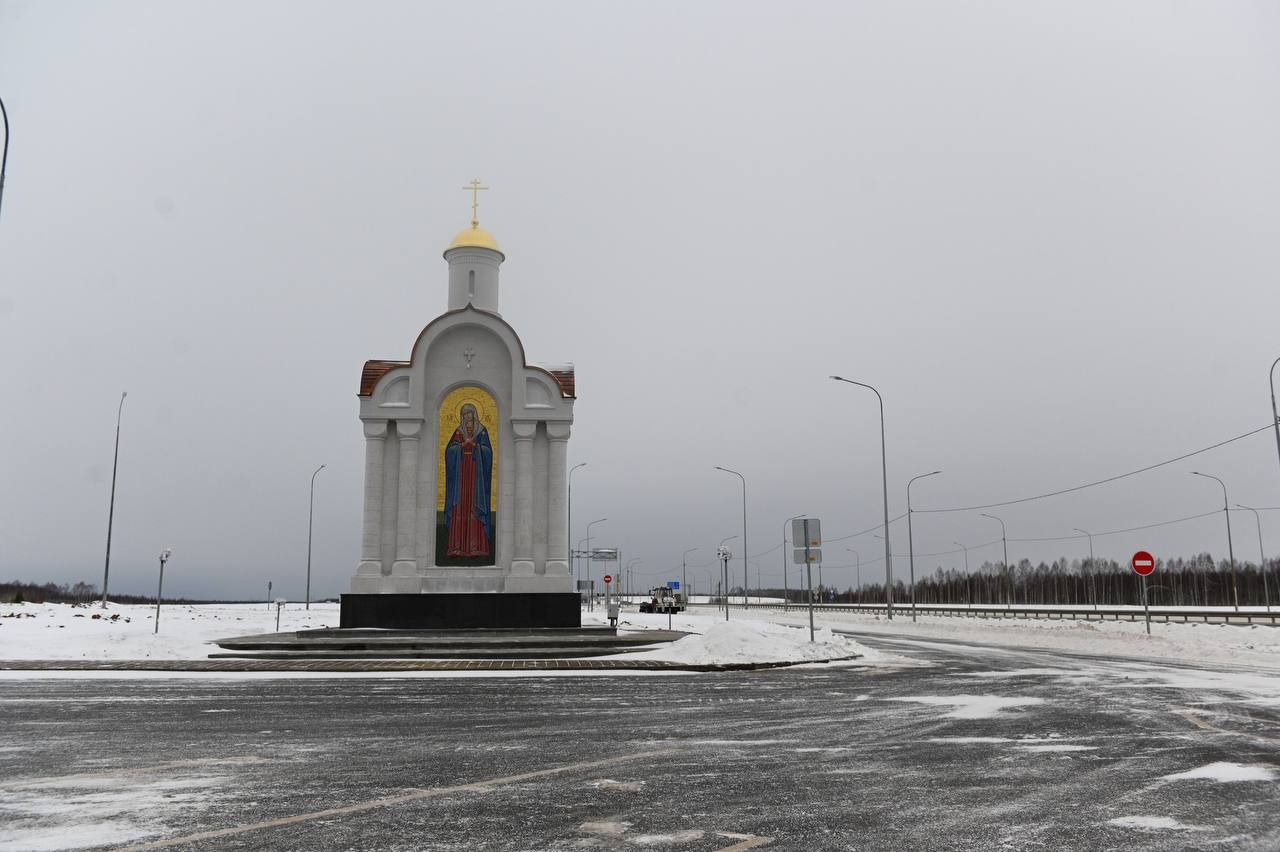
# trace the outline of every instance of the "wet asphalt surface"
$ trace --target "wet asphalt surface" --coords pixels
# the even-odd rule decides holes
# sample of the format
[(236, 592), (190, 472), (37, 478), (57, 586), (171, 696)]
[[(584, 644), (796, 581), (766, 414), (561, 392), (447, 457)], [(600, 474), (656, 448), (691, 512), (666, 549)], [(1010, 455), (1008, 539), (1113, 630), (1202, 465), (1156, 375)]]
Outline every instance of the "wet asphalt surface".
[[(929, 665), (882, 668), (803, 668), (724, 674), (392, 679), (6, 679), (0, 682), (0, 848), (139, 848), (285, 850), (795, 849), (799, 850), (1280, 849), (1280, 781), (1161, 780), (1217, 761), (1280, 768), (1280, 676), (1238, 685), (1211, 672), (1114, 660), (865, 637), (861, 641)], [(1013, 700), (990, 716), (991, 697)]]

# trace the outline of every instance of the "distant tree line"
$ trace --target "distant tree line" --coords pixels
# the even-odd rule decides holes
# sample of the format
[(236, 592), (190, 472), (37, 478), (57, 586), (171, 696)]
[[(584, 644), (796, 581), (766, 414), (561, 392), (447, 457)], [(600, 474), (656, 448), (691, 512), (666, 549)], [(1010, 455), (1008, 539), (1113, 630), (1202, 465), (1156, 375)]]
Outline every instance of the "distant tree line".
[[(40, 584), (18, 581), (0, 582), (0, 603), (59, 603), (82, 604), (101, 599), (101, 594), (96, 585), (80, 582), (71, 585), (50, 583)], [(113, 603), (130, 604), (155, 603), (155, 597), (112, 593), (109, 598)], [(165, 598), (165, 602), (181, 604), (230, 603), (261, 603), (261, 601), (226, 601), (184, 598)]]
[[(988, 561), (974, 571), (936, 568), (933, 573), (917, 575), (916, 600), (920, 604), (1055, 605), (1072, 606), (1111, 605), (1136, 605), (1141, 603), (1141, 581), (1128, 564), (1102, 559), (1069, 560), (1064, 558), (1037, 564), (1025, 559), (1010, 567)], [(1280, 605), (1280, 560), (1267, 560), (1265, 564), (1237, 561), (1234, 573), (1229, 560), (1216, 561), (1206, 552), (1189, 559), (1157, 560), (1156, 571), (1147, 578), (1151, 606), (1233, 606), (1237, 598), (1240, 606)], [(851, 588), (815, 587), (815, 600), (840, 603), (883, 603), (885, 584), (865, 584), (861, 590)], [(899, 578), (894, 585), (894, 602), (910, 601), (910, 585)], [(785, 598), (794, 603), (808, 602), (805, 589), (789, 588)], [(751, 590), (753, 595), (784, 597), (782, 589)], [(905, 560), (895, 558), (895, 574), (904, 569)], [(730, 594), (742, 595), (740, 585)]]

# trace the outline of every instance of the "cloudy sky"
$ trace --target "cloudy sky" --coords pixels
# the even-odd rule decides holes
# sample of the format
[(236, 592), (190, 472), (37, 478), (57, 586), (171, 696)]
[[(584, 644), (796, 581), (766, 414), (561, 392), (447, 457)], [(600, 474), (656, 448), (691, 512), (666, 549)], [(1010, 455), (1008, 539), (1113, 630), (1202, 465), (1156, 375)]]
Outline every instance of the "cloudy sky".
[[(0, 91), (13, 125), (0, 232), (0, 579), (101, 582), (117, 403), (125, 390), (111, 589), (148, 593), (161, 547), (175, 548), (165, 591), (196, 596), (303, 595), (309, 478), (317, 465), (314, 594), (342, 593), (358, 561), (363, 447), (355, 394), (365, 358), (405, 358), (418, 331), (447, 305), (443, 248), (470, 217), (465, 181), (486, 180), (481, 219), (505, 248), (501, 306), (534, 360), (577, 363), (579, 392), (573, 441), (575, 540), (597, 516), (596, 543), (621, 547), (643, 581), (677, 577), (681, 550), (705, 565), (721, 538), (741, 533), (740, 483), (712, 466), (737, 468), (748, 478), (749, 551), (767, 584), (780, 582), (782, 520), (801, 511), (821, 517), (829, 541), (881, 522), (879, 419), (874, 394), (827, 379), (833, 372), (876, 385), (885, 399), (891, 515), (903, 512), (908, 478), (942, 468), (912, 492), (916, 507), (973, 506), (1052, 491), (1158, 462), (1270, 424), (1267, 370), (1280, 352), (1280, 7), (1273, 3), (523, 3), (0, 3)], [(1222, 490), (1189, 470), (1222, 476), (1233, 503), (1280, 507), (1276, 437), (1265, 431), (1207, 454), (1101, 487), (997, 510), (1015, 540), (1130, 528), (1221, 509)], [(1100, 556), (1227, 554), (1222, 514), (1093, 541)], [(971, 561), (999, 560), (999, 524), (971, 511), (914, 516), (916, 551), (934, 553), (974, 544)], [(852, 584), (856, 549), (869, 582), (881, 545), (870, 534), (827, 543), (826, 579)], [(1087, 555), (1082, 540), (1010, 543), (1010, 559)], [(1258, 558), (1253, 515), (1232, 515), (1237, 557)], [(963, 564), (957, 553), (918, 559), (917, 571)], [(1269, 511), (1262, 528), (1280, 555), (1280, 511)], [(894, 552), (906, 553), (906, 524), (895, 523)]]

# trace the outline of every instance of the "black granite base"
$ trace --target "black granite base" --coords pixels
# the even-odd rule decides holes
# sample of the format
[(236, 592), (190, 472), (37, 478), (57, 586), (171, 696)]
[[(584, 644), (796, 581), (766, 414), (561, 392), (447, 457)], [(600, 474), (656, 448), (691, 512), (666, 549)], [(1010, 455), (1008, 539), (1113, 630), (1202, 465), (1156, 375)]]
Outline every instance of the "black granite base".
[(582, 626), (579, 594), (571, 593), (471, 593), (447, 594), (341, 594), (340, 628), (431, 629), (503, 628), (576, 628)]

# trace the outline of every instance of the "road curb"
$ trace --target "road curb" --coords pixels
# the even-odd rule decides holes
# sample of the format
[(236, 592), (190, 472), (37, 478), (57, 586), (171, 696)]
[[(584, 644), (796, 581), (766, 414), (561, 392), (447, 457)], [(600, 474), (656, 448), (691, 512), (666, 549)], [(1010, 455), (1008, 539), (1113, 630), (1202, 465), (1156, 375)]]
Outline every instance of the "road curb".
[(616, 670), (711, 672), (733, 672), (783, 668), (801, 665), (838, 663), (860, 659), (862, 654), (842, 657), (802, 661), (708, 664), (694, 664), (652, 660), (395, 660), (271, 660), (249, 659), (185, 660), (18, 660), (0, 661), (0, 671), (68, 671), (247, 672), (332, 672), (475, 671), (583, 671)]

